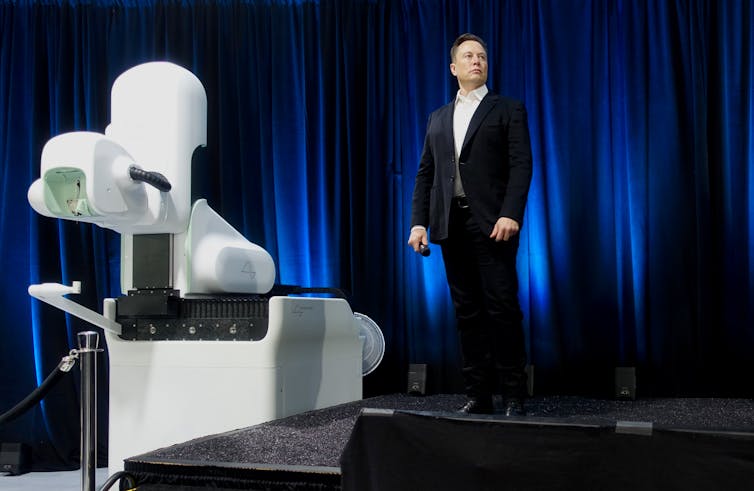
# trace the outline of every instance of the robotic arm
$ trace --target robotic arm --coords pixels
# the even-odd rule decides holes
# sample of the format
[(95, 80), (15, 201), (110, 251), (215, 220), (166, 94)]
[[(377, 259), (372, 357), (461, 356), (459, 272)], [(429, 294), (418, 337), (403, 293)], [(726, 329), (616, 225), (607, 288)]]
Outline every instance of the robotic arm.
[[(205, 199), (191, 204), (191, 161), (197, 148), (206, 144), (206, 97), (202, 84), (191, 72), (168, 62), (155, 62), (136, 66), (117, 77), (112, 90), (112, 121), (104, 134), (92, 132), (72, 132), (52, 138), (42, 150), (41, 176), (28, 190), (28, 200), (36, 211), (45, 216), (91, 223), (114, 230), (122, 235), (122, 293), (136, 288), (170, 288), (185, 293), (230, 293), (261, 294), (269, 292), (274, 283), (276, 272), (271, 256), (263, 249), (247, 240), (208, 206)], [(155, 271), (154, 264), (139, 267), (147, 255), (152, 263), (157, 256), (161, 263), (156, 269), (165, 272), (158, 278), (143, 278), (140, 271)]]

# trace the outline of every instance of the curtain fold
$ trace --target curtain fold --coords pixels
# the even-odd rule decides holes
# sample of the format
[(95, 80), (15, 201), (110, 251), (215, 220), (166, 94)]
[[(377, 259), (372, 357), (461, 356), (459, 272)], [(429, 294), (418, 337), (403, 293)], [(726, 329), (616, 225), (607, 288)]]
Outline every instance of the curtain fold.
[[(67, 131), (104, 131), (110, 116), (109, 92), (115, 78), (132, 65), (166, 59), (193, 71), (205, 86), (208, 99), (208, 144), (202, 165), (193, 169), (194, 190), (245, 236), (272, 253), (280, 283), (341, 288), (349, 292), (352, 309), (374, 318), (385, 334), (388, 351), (380, 368), (364, 380), (367, 395), (405, 390), (408, 363), (428, 363), (430, 391), (451, 393), (460, 389), (455, 324), (439, 253), (423, 259), (407, 248), (411, 194), (429, 112), (451, 100), (458, 88), (448, 69), (450, 44), (459, 33), (471, 31), (488, 41), (491, 90), (523, 100), (528, 110), (534, 157), (534, 175), (520, 245), (519, 272), (529, 360), (535, 367), (537, 392), (611, 395), (614, 366), (637, 366), (640, 395), (754, 396), (754, 382), (739, 375), (754, 370), (754, 132), (752, 6), (746, 0), (573, 0), (471, 0), (61, 1), (0, 1), (0, 297), (0, 413), (32, 391), (75, 344), (75, 333), (90, 327), (29, 298), (26, 289), (30, 283), (83, 281), (83, 294), (74, 300), (100, 312), (103, 298), (119, 295), (119, 236), (96, 227), (44, 218), (31, 211), (25, 192), (39, 173), (41, 148), (49, 138)], [(0, 430), (0, 440), (32, 442), (41, 467), (75, 467), (78, 449), (78, 374), (59, 385), (42, 405)], [(100, 358), (100, 459), (107, 433), (107, 357)]]

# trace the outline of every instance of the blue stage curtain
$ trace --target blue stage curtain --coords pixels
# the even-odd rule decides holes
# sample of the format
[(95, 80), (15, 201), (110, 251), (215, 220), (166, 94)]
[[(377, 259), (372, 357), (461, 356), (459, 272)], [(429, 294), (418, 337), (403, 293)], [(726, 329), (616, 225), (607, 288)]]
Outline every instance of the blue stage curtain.
[[(528, 109), (534, 156), (534, 177), (521, 239), (519, 274), (529, 356), (536, 369), (536, 390), (610, 395), (613, 366), (637, 366), (640, 395), (713, 395), (754, 396), (754, 360), (754, 127), (752, 7), (747, 0), (577, 0), (129, 1), (1, 1), (0, 5), (0, 313), (0, 413), (34, 389), (75, 344), (75, 333), (90, 327), (31, 299), (25, 290), (30, 283), (83, 281), (83, 294), (76, 300), (99, 312), (103, 298), (119, 294), (119, 236), (95, 227), (41, 217), (30, 209), (25, 192), (38, 175), (41, 150), (48, 138), (70, 130), (103, 131), (109, 121), (109, 90), (116, 76), (138, 63), (166, 59), (192, 70), (206, 87), (208, 102), (208, 166), (193, 178), (198, 190), (232, 225), (273, 254), (281, 283), (342, 288), (350, 292), (352, 308), (375, 319), (385, 333), (387, 352), (381, 367), (365, 379), (367, 395), (405, 390), (407, 363), (428, 363), (431, 391), (457, 391), (459, 366), (453, 315), (439, 252), (424, 260), (406, 247), (410, 199), (428, 113), (452, 99), (457, 87), (448, 69), (450, 44), (459, 33), (472, 31), (488, 41), (491, 90), (524, 100)], [(78, 454), (78, 381), (76, 373), (63, 381), (40, 406), (0, 430), (0, 440), (32, 443), (39, 461), (53, 468), (75, 465)], [(107, 357), (100, 358), (100, 442), (102, 455), (107, 433)]]

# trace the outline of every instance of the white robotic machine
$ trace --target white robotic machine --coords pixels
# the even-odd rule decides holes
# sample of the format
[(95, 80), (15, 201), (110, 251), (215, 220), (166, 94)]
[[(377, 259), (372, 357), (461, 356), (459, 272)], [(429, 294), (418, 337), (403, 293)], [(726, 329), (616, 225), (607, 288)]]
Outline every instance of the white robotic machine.
[(49, 140), (42, 151), (40, 178), (32, 184), (27, 194), (32, 207), (42, 215), (96, 224), (122, 234), (121, 279), (123, 297), (104, 300), (103, 316), (63, 297), (80, 291), (80, 283), (30, 285), (29, 294), (103, 328), (109, 352), (109, 472), (120, 470), (126, 458), (183, 441), (362, 398), (362, 377), (380, 363), (385, 345), (379, 329), (367, 316), (353, 313), (345, 298), (298, 297), (274, 286), (276, 273), (272, 257), (262, 248), (250, 242), (212, 210), (203, 198), (191, 203), (191, 166), (196, 150), (206, 145), (206, 96), (201, 82), (190, 72), (169, 62), (152, 62), (131, 68), (116, 79), (111, 93), (112, 121), (103, 134), (87, 132), (64, 133)]

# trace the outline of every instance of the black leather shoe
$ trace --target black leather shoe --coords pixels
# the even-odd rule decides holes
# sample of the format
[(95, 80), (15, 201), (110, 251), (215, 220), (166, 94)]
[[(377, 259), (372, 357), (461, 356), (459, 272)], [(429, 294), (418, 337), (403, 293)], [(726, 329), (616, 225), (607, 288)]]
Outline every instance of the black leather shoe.
[(519, 398), (508, 398), (505, 403), (504, 412), (505, 416), (524, 416), (525, 414), (523, 402), (523, 399)]
[(459, 413), (470, 414), (494, 414), (494, 409), (491, 397), (484, 397), (478, 398), (474, 397), (470, 397), (468, 401), (458, 411)]

